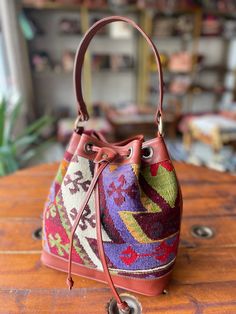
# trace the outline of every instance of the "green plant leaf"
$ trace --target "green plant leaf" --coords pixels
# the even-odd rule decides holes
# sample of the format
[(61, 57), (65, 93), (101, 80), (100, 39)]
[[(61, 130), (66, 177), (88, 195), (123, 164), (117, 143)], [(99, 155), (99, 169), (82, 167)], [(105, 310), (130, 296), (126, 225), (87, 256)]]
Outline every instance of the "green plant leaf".
[(21, 105), (20, 101), (16, 102), (12, 110), (9, 112), (7, 105), (8, 104), (6, 99), (0, 100), (0, 176), (16, 171), (22, 164), (26, 165), (27, 161), (28, 161), (42, 150), (47, 147), (51, 141), (47, 141), (40, 145), (40, 143), (45, 140), (41, 137), (43, 129), (54, 122), (53, 118), (49, 116), (44, 116), (42, 117), (25, 128), (21, 134), (17, 134), (14, 138), (14, 128), (20, 115)]
[(12, 143), (12, 147), (13, 153), (20, 153), (18, 152), (27, 149), (30, 145), (35, 144), (38, 138), (38, 135), (36, 134), (31, 134), (33, 135), (24, 136), (19, 138)]
[(14, 128), (20, 113), (22, 106), (20, 101), (18, 101), (15, 105), (12, 111), (9, 116), (8, 121), (8, 123), (6, 123), (6, 128), (5, 132), (4, 141), (6, 143), (10, 143), (12, 139), (13, 133)]
[(5, 170), (4, 164), (2, 160), (0, 160), (0, 177), (5, 176), (7, 174)]
[(10, 154), (9, 155), (7, 159), (6, 157), (6, 161), (8, 168), (9, 173), (15, 172), (19, 167), (18, 163), (17, 162), (14, 157)]
[(20, 155), (18, 160), (21, 166), (23, 166), (31, 159), (38, 154), (42, 153), (45, 150), (54, 142), (55, 142), (55, 139), (49, 139), (44, 142), (36, 147), (26, 151), (24, 154)]
[(0, 161), (1, 167), (1, 175), (4, 175), (9, 174), (16, 171), (19, 167), (19, 165), (14, 157), (10, 152), (9, 154), (7, 154), (1, 155)]
[(13, 153), (12, 152), (12, 147), (8, 145), (3, 145), (5, 146), (1, 146), (0, 149), (0, 159), (2, 155), (5, 155)]
[(5, 123), (6, 112), (6, 108), (7, 104), (5, 98), (3, 98), (0, 103), (0, 146), (2, 146), (4, 142)]
[(27, 150), (24, 154), (22, 154), (18, 160), (21, 166), (27, 165), (25, 164), (32, 159), (37, 153), (37, 149), (31, 149)]
[(22, 135), (28, 135), (33, 133), (35, 134), (39, 134), (44, 127), (51, 124), (54, 120), (52, 117), (48, 116), (44, 116), (38, 119), (38, 120), (34, 122), (25, 129)]

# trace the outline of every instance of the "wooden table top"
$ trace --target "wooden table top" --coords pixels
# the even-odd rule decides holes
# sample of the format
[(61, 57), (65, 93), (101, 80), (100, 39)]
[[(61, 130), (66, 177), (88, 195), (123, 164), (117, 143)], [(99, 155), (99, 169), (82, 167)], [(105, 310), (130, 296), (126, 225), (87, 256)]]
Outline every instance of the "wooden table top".
[[(184, 204), (184, 210), (181, 234), (181, 243), (172, 281), (169, 286), (167, 294), (156, 297), (147, 297), (136, 295), (143, 307), (143, 313), (236, 313), (236, 177), (204, 168), (177, 163), (176, 169), (182, 185)], [(53, 270), (41, 265), (40, 259), (41, 241), (32, 237), (33, 232), (41, 226), (41, 218), (43, 206), (51, 181), (55, 174), (57, 168), (56, 164), (43, 165), (20, 171), (0, 180), (0, 309), (0, 313), (63, 313), (100, 314), (105, 313), (105, 305), (112, 295), (108, 287), (104, 284), (75, 276), (75, 286), (72, 291), (68, 290), (65, 282), (66, 274)], [(215, 235), (211, 238), (195, 238), (191, 233), (191, 228), (196, 225), (203, 225), (212, 228)]]

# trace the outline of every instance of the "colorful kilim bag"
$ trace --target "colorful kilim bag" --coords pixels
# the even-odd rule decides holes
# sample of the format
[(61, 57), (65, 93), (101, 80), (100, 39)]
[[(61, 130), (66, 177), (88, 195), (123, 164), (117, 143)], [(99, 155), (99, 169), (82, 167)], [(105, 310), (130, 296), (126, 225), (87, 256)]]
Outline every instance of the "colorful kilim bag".
[[(152, 41), (138, 25), (128, 18), (116, 16), (112, 16), (99, 21), (90, 28), (83, 38), (76, 54), (74, 74), (75, 90), (78, 103), (78, 118), (76, 122), (76, 126), (65, 154), (53, 183), (44, 209), (43, 226), (43, 243), (42, 262), (48, 266), (63, 271), (68, 271), (67, 282), (71, 290), (73, 283), (71, 273), (108, 283), (115, 297), (120, 312), (128, 313), (128, 305), (118, 294), (115, 287), (119, 287), (145, 295), (152, 296), (161, 293), (167, 284), (176, 259), (179, 237), (182, 207), (182, 197), (175, 171), (167, 151), (162, 134), (162, 117), (163, 79), (160, 58), (156, 48)], [(98, 133), (94, 131), (85, 131), (78, 126), (78, 122), (88, 120), (89, 116), (82, 96), (81, 75), (84, 56), (91, 39), (102, 26), (114, 21), (121, 21), (131, 24), (143, 35), (153, 50), (159, 71), (159, 102), (155, 119), (158, 131), (155, 139), (144, 141), (142, 134), (119, 143), (110, 144)]]

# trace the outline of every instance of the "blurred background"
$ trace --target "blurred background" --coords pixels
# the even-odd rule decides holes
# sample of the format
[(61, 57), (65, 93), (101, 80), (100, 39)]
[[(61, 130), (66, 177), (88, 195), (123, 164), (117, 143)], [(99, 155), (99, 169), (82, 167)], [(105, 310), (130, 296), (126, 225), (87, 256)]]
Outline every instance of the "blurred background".
[[(200, 165), (236, 174), (236, 0), (208, 0), (197, 1), (183, 0), (178, 1), (170, 0), (46, 0), (25, 1), (0, 0), (0, 175), (2, 176), (37, 163), (58, 161), (62, 158), (65, 147), (71, 135), (76, 117), (76, 104), (73, 86), (72, 74), (75, 52), (84, 33), (93, 23), (103, 17), (113, 15), (122, 15), (134, 19), (150, 36), (156, 45), (160, 54), (163, 67), (165, 85), (164, 108), (164, 133), (171, 156), (175, 160)], [(136, 134), (144, 133), (147, 139), (155, 136), (157, 131), (153, 121), (159, 94), (157, 69), (150, 49), (144, 40), (134, 29), (124, 23), (116, 22), (102, 29), (92, 41), (83, 66), (83, 87), (84, 95), (91, 117), (85, 128), (100, 130), (109, 141), (117, 141)]]

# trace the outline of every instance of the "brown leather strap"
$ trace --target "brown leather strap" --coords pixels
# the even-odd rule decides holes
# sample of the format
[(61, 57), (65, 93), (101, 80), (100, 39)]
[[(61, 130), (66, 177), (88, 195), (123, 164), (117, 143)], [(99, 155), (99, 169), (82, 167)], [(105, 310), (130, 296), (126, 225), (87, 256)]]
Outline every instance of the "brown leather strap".
[(74, 69), (74, 84), (78, 106), (79, 121), (84, 121), (89, 119), (89, 115), (83, 98), (82, 91), (81, 80), (82, 82), (82, 68), (85, 54), (89, 44), (96, 33), (104, 26), (112, 22), (120, 21), (125, 22), (131, 25), (139, 31), (144, 37), (152, 49), (154, 54), (158, 69), (159, 81), (159, 101), (157, 105), (157, 109), (155, 117), (155, 122), (159, 123), (160, 116), (162, 115), (163, 91), (163, 77), (161, 63), (159, 54), (156, 47), (153, 42), (149, 37), (135, 22), (130, 19), (126, 17), (118, 16), (111, 16), (102, 19), (95, 23), (85, 34), (76, 53)]

